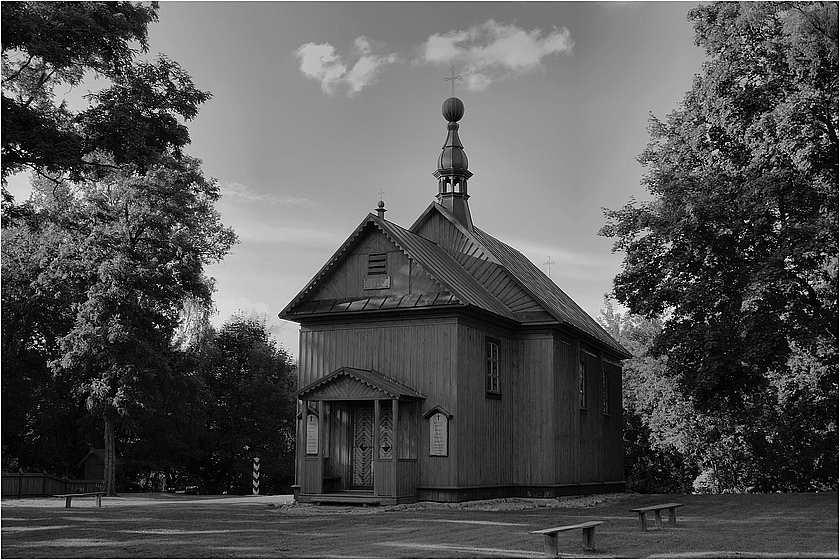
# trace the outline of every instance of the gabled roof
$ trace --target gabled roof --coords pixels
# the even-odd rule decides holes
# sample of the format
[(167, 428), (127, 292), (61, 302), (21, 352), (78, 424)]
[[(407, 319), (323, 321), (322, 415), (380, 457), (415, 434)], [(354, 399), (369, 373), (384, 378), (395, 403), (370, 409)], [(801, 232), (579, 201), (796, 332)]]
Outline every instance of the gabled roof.
[[(284, 318), (290, 318), (298, 314), (299, 309), (295, 309), (344, 259), (369, 228), (377, 228), (405, 254), (420, 265), (440, 287), (451, 293), (460, 304), (474, 307), (516, 321), (514, 314), (476, 280), (471, 276), (447, 253), (434, 243), (399, 226), (370, 213), (306, 286), (286, 307), (279, 315)], [(364, 302), (360, 298), (354, 307), (346, 301), (339, 301), (300, 310), (304, 313), (327, 313), (334, 309), (342, 311), (368, 310), (390, 307), (386, 298), (367, 298)], [(423, 298), (407, 298), (401, 307), (416, 307)], [(452, 304), (451, 298), (441, 302), (436, 300), (428, 303)]]
[(460, 232), (485, 249), (493, 259), (509, 273), (514, 280), (556, 320), (562, 324), (569, 325), (605, 345), (624, 358), (628, 358), (632, 355), (618, 343), (588, 314), (579, 307), (561, 288), (545, 275), (542, 271), (520, 252), (476, 227), (468, 228), (461, 224), (445, 207), (433, 202), (410, 229), (416, 230), (435, 210), (458, 228)]
[[(292, 397), (307, 400), (343, 400), (349, 398), (376, 398), (389, 397), (395, 399), (426, 399), (425, 395), (379, 372), (348, 367), (343, 367), (322, 378), (315, 381), (293, 393)], [(343, 383), (351, 380), (351, 384)]]

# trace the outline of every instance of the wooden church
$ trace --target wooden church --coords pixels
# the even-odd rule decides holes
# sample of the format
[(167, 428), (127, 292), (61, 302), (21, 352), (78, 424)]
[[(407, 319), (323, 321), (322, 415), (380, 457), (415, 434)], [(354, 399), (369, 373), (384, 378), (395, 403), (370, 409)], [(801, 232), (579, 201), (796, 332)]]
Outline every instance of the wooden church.
[(299, 502), (343, 502), (391, 504), (424, 501), (452, 502), (499, 497), (541, 497), (623, 490), (623, 464), (621, 360), (631, 356), (543, 272), (519, 252), (474, 225), (468, 203), (468, 161), (457, 132), (465, 105), (453, 96), (442, 105), (448, 132), (434, 175), (438, 181), (437, 198), (408, 229), (385, 220), (382, 200), (375, 214), (369, 214), (300, 293), (280, 312), (280, 318), (300, 323), (297, 453), (295, 495)]

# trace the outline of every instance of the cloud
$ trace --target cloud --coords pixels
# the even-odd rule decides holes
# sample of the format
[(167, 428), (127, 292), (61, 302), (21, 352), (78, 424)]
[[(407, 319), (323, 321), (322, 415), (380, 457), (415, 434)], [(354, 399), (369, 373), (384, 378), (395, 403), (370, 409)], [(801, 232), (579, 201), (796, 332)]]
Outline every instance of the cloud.
[(304, 198), (273, 194), (262, 193), (255, 191), (252, 187), (234, 182), (226, 182), (222, 189), (223, 198), (225, 197), (252, 202), (267, 203), (273, 205), (288, 207), (304, 207), (313, 205), (311, 200)]
[(430, 36), (420, 48), (420, 54), (415, 63), (455, 65), (464, 77), (467, 87), (472, 91), (480, 91), (487, 88), (492, 82), (536, 71), (544, 71), (543, 59), (549, 55), (571, 54), (573, 44), (568, 29), (556, 27), (545, 37), (539, 29), (526, 30), (519, 27), (489, 20), (466, 30), (456, 30)]
[(350, 69), (343, 61), (341, 56), (330, 43), (319, 44), (307, 43), (300, 46), (294, 53), (300, 63), (300, 71), (306, 77), (320, 82), (322, 91), (328, 95), (333, 95), (341, 91), (345, 91), (347, 96), (352, 97), (376, 80), (377, 76), (386, 66), (402, 62), (402, 58), (395, 53), (383, 54), (375, 54), (375, 51), (383, 51), (383, 46), (362, 35), (354, 40), (353, 55), (359, 57)]

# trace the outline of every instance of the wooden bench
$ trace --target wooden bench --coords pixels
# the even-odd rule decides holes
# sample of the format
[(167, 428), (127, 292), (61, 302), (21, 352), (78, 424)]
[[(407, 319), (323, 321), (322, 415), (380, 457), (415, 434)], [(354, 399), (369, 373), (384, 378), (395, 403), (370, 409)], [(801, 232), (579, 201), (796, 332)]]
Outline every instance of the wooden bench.
[(95, 496), (96, 500), (97, 507), (101, 507), (101, 497), (107, 493), (103, 491), (98, 492), (76, 493), (55, 495), (55, 497), (65, 498), (65, 508), (70, 508), (72, 498), (77, 497), (84, 497)]
[(552, 528), (535, 531), (531, 531), (530, 534), (540, 534), (544, 536), (544, 547), (546, 558), (557, 558), (558, 553), (557, 540), (558, 533), (576, 529), (582, 529), (582, 544), (584, 549), (588, 551), (594, 550), (595, 546), (595, 528), (605, 522), (603, 521), (591, 521), (573, 525)]
[(684, 505), (680, 503), (667, 503), (631, 509), (629, 510), (638, 514), (638, 523), (639, 529), (643, 532), (647, 530), (646, 519), (646, 512), (653, 511), (655, 516), (655, 526), (661, 528), (662, 526), (661, 511), (665, 509), (669, 510), (669, 525), (676, 526), (676, 508)]

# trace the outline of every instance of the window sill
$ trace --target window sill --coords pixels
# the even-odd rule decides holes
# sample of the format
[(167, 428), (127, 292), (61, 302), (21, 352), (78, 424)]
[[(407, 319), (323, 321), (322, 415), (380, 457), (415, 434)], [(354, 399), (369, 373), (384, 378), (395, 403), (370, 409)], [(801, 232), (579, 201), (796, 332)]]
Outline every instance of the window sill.
[(502, 395), (500, 392), (486, 391), (485, 395), (487, 399), (496, 400), (500, 400), (502, 399)]

